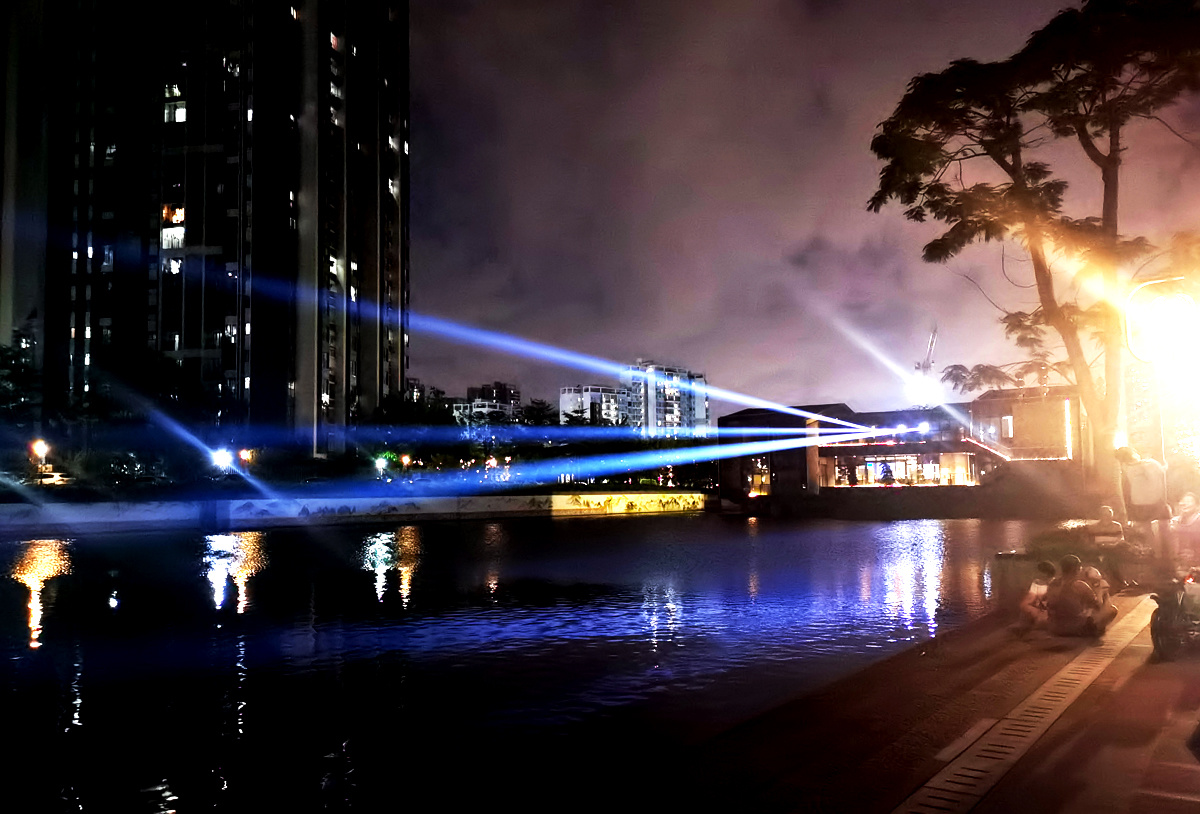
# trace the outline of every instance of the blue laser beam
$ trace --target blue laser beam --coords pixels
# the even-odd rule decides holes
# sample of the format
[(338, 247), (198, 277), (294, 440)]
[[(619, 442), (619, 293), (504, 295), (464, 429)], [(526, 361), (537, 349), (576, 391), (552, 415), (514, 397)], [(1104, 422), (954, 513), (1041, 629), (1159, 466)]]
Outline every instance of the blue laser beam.
[[(490, 491), (515, 488), (523, 485), (556, 481), (560, 475), (568, 473), (577, 478), (585, 478), (642, 471), (666, 466), (691, 464), (728, 458), (758, 455), (822, 444), (828, 438), (817, 437), (796, 437), (729, 444), (711, 444), (667, 450), (647, 450), (578, 457), (562, 457), (551, 460), (522, 462), (511, 467), (506, 480), (494, 480), (490, 473), (488, 479), (470, 483), (463, 480), (473, 474), (458, 470), (451, 472), (421, 472), (422, 481), (414, 484), (416, 492), (457, 493)], [(885, 428), (836, 435), (839, 440), (899, 434), (916, 431)]]
[(457, 342), (483, 346), (564, 366), (599, 373), (618, 378), (625, 375), (654, 384), (670, 384), (719, 400), (829, 422), (858, 430), (867, 429), (861, 425), (705, 384), (673, 382), (654, 372), (636, 370), (612, 361), (492, 331), (467, 326), (440, 318), (409, 312), (409, 327), (415, 331), (423, 331)]
[[(359, 444), (376, 443), (456, 443), (477, 440), (490, 440), (499, 443), (539, 443), (548, 441), (559, 443), (618, 441), (645, 442), (645, 437), (633, 427), (544, 425), (507, 425), (498, 424), (473, 427), (459, 425), (361, 425), (354, 430), (354, 438)], [(708, 438), (715, 437), (752, 437), (820, 434), (827, 438), (858, 431), (848, 428), (806, 428), (739, 427), (714, 429), (681, 429), (678, 437)]]

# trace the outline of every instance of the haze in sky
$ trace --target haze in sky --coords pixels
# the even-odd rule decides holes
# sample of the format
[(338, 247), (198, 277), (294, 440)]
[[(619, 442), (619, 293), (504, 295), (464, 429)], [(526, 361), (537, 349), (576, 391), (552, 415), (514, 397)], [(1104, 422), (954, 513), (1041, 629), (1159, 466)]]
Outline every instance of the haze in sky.
[[(942, 266), (921, 261), (920, 248), (938, 229), (905, 221), (898, 206), (873, 215), (865, 209), (882, 165), (868, 149), (877, 125), (890, 115), (913, 75), (944, 69), (955, 58), (1003, 59), (1069, 3), (1058, 0), (843, 0), (615, 0), (607, 2), (552, 0), (415, 0), (411, 5), (411, 306), (415, 311), (627, 363), (642, 357), (703, 372), (712, 385), (792, 405), (843, 401), (860, 410), (909, 407), (902, 382), (863, 341), (908, 370), (923, 356), (934, 324), (939, 332), (934, 366), (1016, 361), (1020, 353), (1004, 340), (998, 312), (964, 274), (1007, 309), (1036, 307), (1028, 285), (1032, 278), (1018, 244), (986, 244)], [(1200, 153), (1159, 124), (1132, 126), (1123, 177), (1122, 231), (1164, 243), (1171, 232), (1200, 223), (1194, 184)], [(589, 374), (450, 343), (413, 332), (411, 374), (454, 395), (496, 378), (518, 385), (528, 397), (556, 400), (559, 386), (578, 383), (614, 384)], [(1046, 154), (1057, 172), (1071, 181), (1066, 208), (1072, 215), (1099, 214), (1099, 181), (1068, 145)], [(1200, 129), (1195, 102), (1171, 111), (1171, 125), (1185, 134)], [(713, 404), (714, 417), (739, 407)], [(838, 325), (863, 338), (853, 343)]]

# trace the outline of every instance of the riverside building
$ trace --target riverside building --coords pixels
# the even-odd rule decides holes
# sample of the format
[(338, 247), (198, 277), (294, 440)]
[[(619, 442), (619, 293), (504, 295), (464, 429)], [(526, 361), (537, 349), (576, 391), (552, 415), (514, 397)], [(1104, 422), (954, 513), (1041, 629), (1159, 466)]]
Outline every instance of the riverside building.
[[(718, 430), (760, 428), (768, 431), (761, 439), (789, 437), (788, 430), (815, 429), (829, 433), (829, 440), (817, 444), (744, 457), (723, 459), (720, 464), (721, 497), (735, 501), (765, 497), (787, 499), (831, 489), (888, 486), (976, 486), (1001, 479), (1010, 473), (1040, 469), (1053, 473), (1053, 479), (1078, 478), (1093, 459), (1089, 423), (1074, 386), (1020, 388), (989, 391), (972, 401), (927, 408), (860, 413), (843, 403), (802, 406), (804, 411), (885, 431), (872, 437), (838, 441), (835, 432), (849, 429), (842, 425), (763, 409), (746, 409), (719, 418)], [(732, 434), (721, 443), (737, 443), (752, 439)]]

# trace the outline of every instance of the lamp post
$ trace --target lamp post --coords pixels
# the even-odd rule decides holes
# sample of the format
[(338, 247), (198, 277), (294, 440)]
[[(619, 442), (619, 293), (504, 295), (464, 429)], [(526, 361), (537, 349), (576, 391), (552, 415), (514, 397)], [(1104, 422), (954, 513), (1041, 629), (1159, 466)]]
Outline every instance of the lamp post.
[(46, 472), (46, 457), (50, 449), (46, 441), (42, 439), (37, 439), (32, 443), (31, 447), (34, 454), (38, 456), (39, 460), (39, 464), (38, 473)]

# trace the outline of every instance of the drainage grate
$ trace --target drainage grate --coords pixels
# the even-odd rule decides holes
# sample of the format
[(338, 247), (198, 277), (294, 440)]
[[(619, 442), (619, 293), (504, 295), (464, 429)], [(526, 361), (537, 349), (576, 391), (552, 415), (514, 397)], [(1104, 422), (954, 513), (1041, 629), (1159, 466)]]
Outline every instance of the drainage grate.
[(1079, 655), (971, 744), (962, 753), (895, 810), (894, 814), (927, 814), (969, 811), (988, 791), (1147, 625), (1155, 604), (1146, 596), (1107, 631), (1101, 644)]

